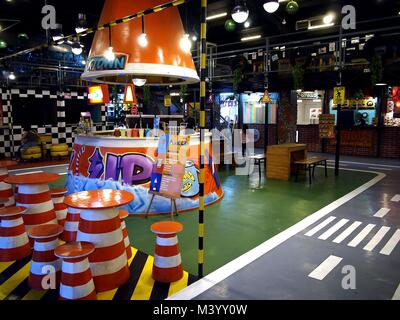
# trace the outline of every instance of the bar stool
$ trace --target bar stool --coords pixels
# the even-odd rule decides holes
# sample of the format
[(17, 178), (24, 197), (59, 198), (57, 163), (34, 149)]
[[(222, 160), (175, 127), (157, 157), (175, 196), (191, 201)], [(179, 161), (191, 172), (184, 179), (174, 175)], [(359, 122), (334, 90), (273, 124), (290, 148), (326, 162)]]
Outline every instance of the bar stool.
[(157, 235), (152, 274), (152, 276), (155, 281), (169, 283), (177, 281), (183, 277), (183, 270), (181, 262), (181, 258), (177, 234), (183, 230), (183, 225), (174, 221), (165, 221), (161, 222), (158, 222), (151, 225), (151, 231)]
[(61, 236), (61, 240), (65, 241), (66, 242), (75, 242), (77, 238), (77, 233), (79, 224), (80, 216), (80, 210), (73, 208), (67, 206), (67, 214), (66, 219), (64, 223), (64, 230)]
[(67, 207), (64, 203), (65, 194), (67, 193), (67, 189), (61, 188), (59, 189), (52, 189), (50, 190), (51, 196), (53, 202), (56, 215), (57, 219), (59, 225), (64, 226), (67, 214), (68, 207), (67, 209)]
[(15, 204), (15, 200), (13, 190), (11, 185), (4, 182), (4, 179), (8, 177), (8, 167), (10, 167), (19, 164), (15, 161), (9, 160), (1, 160), (0, 163), (0, 198), (7, 198), (7, 202), (3, 205), (6, 206), (14, 206)]
[(0, 208), (6, 207), (5, 206), (8, 201), (8, 198), (0, 198)]
[(124, 243), (126, 249), (127, 257), (128, 261), (132, 256), (132, 251), (130, 242), (129, 235), (127, 231), (125, 220), (129, 215), (128, 211), (124, 210), (120, 210), (119, 213), (119, 217), (121, 221), (121, 227), (123, 235)]
[(88, 259), (88, 257), (95, 249), (94, 245), (90, 243), (80, 242), (74, 242), (57, 247), (55, 250), (55, 255), (61, 259), (62, 259), (60, 293), (60, 300), (97, 300), (96, 292)]
[(62, 233), (63, 229), (59, 224), (48, 224), (46, 225), (36, 226), (31, 228), (28, 232), (28, 236), (34, 240), (34, 250), (33, 252), (28, 283), (31, 289), (38, 290), (43, 290), (48, 289), (43, 287), (43, 278), (52, 275), (54, 275), (56, 279), (56, 283), (59, 283), (61, 266), (61, 260), (54, 255), (54, 249), (60, 245), (58, 236)]
[(49, 173), (35, 173), (31, 174), (25, 174), (17, 176), (9, 176), (4, 181), (10, 184), (18, 185), (18, 193), (16, 197), (17, 205), (25, 206), (29, 210), (23, 215), (26, 231), (35, 226), (40, 225), (53, 223), (57, 224), (56, 215), (54, 209), (54, 205), (52, 201), (48, 184), (56, 181), (60, 179), (60, 175)]
[(29, 256), (31, 253), (31, 247), (25, 228), (22, 216), (28, 209), (24, 207), (20, 207), (15, 206), (11, 207), (0, 208), (0, 262), (9, 262), (22, 259)]
[(118, 208), (131, 202), (134, 198), (132, 194), (126, 191), (106, 189), (107, 190), (93, 190), (75, 193), (65, 198), (65, 202), (68, 206), (81, 210), (77, 241), (89, 242), (95, 244), (95, 250), (89, 257), (94, 282), (97, 292), (102, 292), (118, 288), (126, 282), (130, 278), (130, 273), (127, 262), (126, 248), (124, 244)]

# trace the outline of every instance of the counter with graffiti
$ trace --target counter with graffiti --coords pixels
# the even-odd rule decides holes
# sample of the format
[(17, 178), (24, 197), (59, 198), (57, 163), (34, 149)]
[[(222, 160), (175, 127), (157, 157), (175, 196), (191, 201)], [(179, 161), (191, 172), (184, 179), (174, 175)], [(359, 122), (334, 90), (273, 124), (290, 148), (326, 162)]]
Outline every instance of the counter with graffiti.
[[(67, 184), (68, 193), (99, 189), (113, 189), (130, 191), (134, 196), (134, 201), (124, 208), (131, 214), (145, 214), (150, 202), (151, 196), (149, 192), (153, 169), (156, 163), (158, 150), (158, 138), (134, 138), (99, 136), (78, 136), (75, 140), (68, 171)], [(198, 197), (199, 193), (199, 136), (193, 135), (190, 139), (190, 143), (182, 185), (181, 196), (176, 202), (179, 212), (197, 209), (199, 205)], [(211, 137), (206, 134), (205, 153), (205, 204), (210, 205), (223, 198), (223, 191), (216, 166), (212, 156)], [(171, 200), (157, 195), (154, 200), (150, 209), (150, 214), (170, 213), (171, 209)]]

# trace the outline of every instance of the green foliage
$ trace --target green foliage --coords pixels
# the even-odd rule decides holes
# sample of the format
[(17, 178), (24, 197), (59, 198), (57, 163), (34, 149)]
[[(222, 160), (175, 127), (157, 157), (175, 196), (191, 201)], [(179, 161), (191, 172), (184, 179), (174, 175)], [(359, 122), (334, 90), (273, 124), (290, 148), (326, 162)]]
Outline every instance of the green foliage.
[(371, 81), (372, 85), (374, 85), (382, 81), (383, 75), (383, 65), (381, 56), (376, 55), (376, 56), (373, 57), (370, 64), (371, 76)]
[(304, 72), (304, 68), (303, 65), (299, 64), (295, 63), (297, 64), (293, 67), (292, 73), (293, 81), (293, 85), (295, 90), (299, 89), (303, 89)]
[(185, 101), (185, 97), (187, 92), (187, 85), (182, 85), (181, 84), (180, 89), (179, 95), (181, 100), (184, 101)]

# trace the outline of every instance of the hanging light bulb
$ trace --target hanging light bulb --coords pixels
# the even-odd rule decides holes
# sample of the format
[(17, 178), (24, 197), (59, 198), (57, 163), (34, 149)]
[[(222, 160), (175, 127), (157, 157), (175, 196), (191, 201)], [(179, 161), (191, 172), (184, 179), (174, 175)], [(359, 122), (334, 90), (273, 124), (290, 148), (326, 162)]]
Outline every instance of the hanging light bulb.
[(192, 41), (196, 42), (197, 40), (198, 39), (196, 34), (193, 34), (192, 37)]
[(113, 50), (113, 47), (110, 47), (105, 51), (104, 56), (108, 61), (111, 61), (115, 60), (115, 54)]
[(83, 51), (82, 47), (79, 41), (80, 40), (77, 40), (71, 44), (71, 50), (74, 55), (80, 55)]
[(147, 79), (134, 78), (133, 80), (133, 84), (137, 87), (141, 87), (145, 85), (147, 81)]
[(279, 7), (279, 1), (277, 0), (265, 0), (263, 6), (265, 11), (267, 11), (269, 13), (273, 13), (277, 11)]
[(189, 34), (184, 34), (181, 39), (180, 42), (180, 48), (185, 52), (190, 52), (192, 45), (192, 44), (189, 38)]
[(238, 3), (233, 9), (231, 13), (232, 18), (235, 22), (239, 23), (243, 23), (244, 22), (248, 19), (249, 13), (249, 11), (247, 7), (245, 2), (242, 3), (242, 5), (239, 1)]
[(16, 76), (15, 76), (14, 72), (10, 72), (9, 76), (7, 77), (11, 80), (16, 80)]
[(147, 34), (145, 33), (141, 33), (138, 38), (138, 44), (142, 47), (147, 47), (148, 43)]

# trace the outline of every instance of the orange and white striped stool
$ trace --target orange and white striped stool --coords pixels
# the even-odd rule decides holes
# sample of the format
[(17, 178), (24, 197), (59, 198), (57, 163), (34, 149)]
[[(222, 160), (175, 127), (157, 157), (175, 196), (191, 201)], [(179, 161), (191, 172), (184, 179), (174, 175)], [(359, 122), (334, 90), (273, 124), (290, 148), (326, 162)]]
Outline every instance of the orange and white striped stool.
[(90, 243), (80, 242), (73, 242), (60, 246), (55, 249), (55, 255), (62, 259), (62, 268), (60, 290), (60, 300), (97, 300), (96, 292), (88, 258), (88, 257), (95, 249), (94, 245)]
[(54, 255), (54, 249), (60, 245), (59, 236), (63, 230), (62, 226), (55, 224), (48, 224), (46, 225), (36, 226), (31, 228), (28, 232), (28, 236), (34, 240), (34, 249), (30, 269), (30, 273), (28, 281), (30, 288), (37, 290), (42, 290), (49, 289), (44, 287), (43, 278), (52, 275), (56, 276), (56, 283), (59, 283), (60, 278), (61, 260)]
[(31, 247), (25, 228), (23, 221), (22, 216), (28, 209), (24, 207), (20, 207), (15, 206), (11, 207), (0, 208), (0, 262), (9, 262), (22, 259), (29, 256), (31, 253)]
[(174, 282), (180, 280), (183, 276), (183, 270), (181, 262), (181, 258), (177, 234), (183, 230), (182, 224), (172, 221), (156, 222), (151, 227), (151, 231), (157, 235), (152, 274), (154, 280), (161, 282), (168, 283)]
[(28, 211), (23, 216), (25, 227), (27, 231), (32, 227), (45, 224), (57, 224), (57, 221), (53, 202), (52, 202), (48, 183), (56, 181), (61, 177), (59, 175), (50, 173), (34, 173), (32, 174), (27, 174), (7, 177), (4, 181), (7, 183), (18, 185), (18, 193), (16, 197), (17, 204), (28, 208)]
[(62, 240), (66, 242), (75, 242), (77, 238), (77, 233), (79, 224), (80, 216), (80, 210), (70, 207), (67, 206), (67, 216), (64, 225), (64, 230), (61, 236), (61, 240)]
[(13, 189), (11, 185), (7, 183), (4, 182), (5, 178), (9, 177), (8, 176), (8, 167), (16, 165), (17, 163), (16, 161), (8, 160), (1, 160), (0, 163), (0, 198), (7, 198), (7, 202), (3, 205), (7, 207), (15, 205), (15, 201)]
[(128, 211), (124, 210), (120, 210), (119, 213), (119, 217), (121, 221), (121, 227), (123, 235), (124, 243), (126, 249), (127, 257), (128, 261), (132, 256), (132, 251), (129, 236), (126, 226), (125, 220), (129, 215)]
[(66, 220), (67, 212), (68, 208), (67, 207), (64, 203), (65, 194), (67, 193), (67, 189), (61, 188), (59, 189), (52, 189), (50, 190), (51, 196), (53, 202), (56, 215), (57, 219), (59, 225), (64, 226)]
[(118, 288), (126, 282), (130, 278), (130, 273), (127, 262), (126, 250), (122, 233), (118, 207), (123, 206), (129, 203), (133, 200), (133, 195), (126, 191), (106, 189), (107, 190), (93, 190), (75, 193), (65, 198), (65, 203), (70, 207), (82, 210), (81, 211), (77, 240), (95, 244), (95, 250), (89, 257), (93, 278), (97, 292), (102, 292)]
[(6, 207), (5, 206), (8, 201), (8, 198), (0, 198), (0, 208)]

